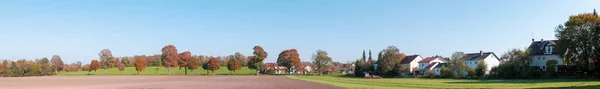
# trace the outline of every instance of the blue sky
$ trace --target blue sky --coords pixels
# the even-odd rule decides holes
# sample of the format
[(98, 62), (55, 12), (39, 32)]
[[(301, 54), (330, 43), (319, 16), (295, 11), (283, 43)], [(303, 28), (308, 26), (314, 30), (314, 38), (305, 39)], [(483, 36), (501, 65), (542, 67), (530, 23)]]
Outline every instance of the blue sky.
[(499, 56), (509, 49), (527, 47), (531, 41), (532, 33), (535, 39), (554, 39), (554, 28), (567, 20), (570, 15), (586, 12), (590, 13), (595, 8), (600, 8), (599, 0), (461, 0), (457, 1), (443, 0), (325, 0), (183, 0), (138, 0), (60, 0), (56, 1), (2, 0), (0, 4), (0, 59), (32, 59), (60, 55), (65, 63), (80, 61), (88, 64), (90, 60), (99, 58), (97, 54), (103, 49), (107, 48), (111, 50), (114, 56), (123, 56), (159, 54), (162, 47), (172, 43), (182, 52), (187, 50), (196, 55), (224, 56), (239, 52), (249, 56), (252, 52), (252, 47), (259, 44), (270, 54), (265, 62), (274, 62), (280, 52), (286, 49), (296, 48), (299, 52), (302, 61), (310, 61), (313, 53), (318, 49), (327, 50), (334, 61), (347, 62), (361, 57), (362, 50), (372, 50), (375, 59), (378, 52), (388, 46), (396, 46), (405, 54), (419, 54), (423, 56), (432, 56), (436, 55), (449, 56), (455, 51), (476, 52), (480, 50), (496, 52)]

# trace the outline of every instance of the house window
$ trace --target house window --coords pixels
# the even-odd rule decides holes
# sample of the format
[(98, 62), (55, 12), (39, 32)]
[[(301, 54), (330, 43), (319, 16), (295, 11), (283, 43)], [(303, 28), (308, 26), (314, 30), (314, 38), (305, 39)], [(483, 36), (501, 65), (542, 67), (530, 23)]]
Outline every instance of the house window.
[(545, 53), (552, 53), (553, 50), (553, 46), (552, 45), (548, 45), (546, 46), (545, 47)]
[(541, 68), (545, 70), (546, 67), (545, 66), (541, 66), (543, 67)]

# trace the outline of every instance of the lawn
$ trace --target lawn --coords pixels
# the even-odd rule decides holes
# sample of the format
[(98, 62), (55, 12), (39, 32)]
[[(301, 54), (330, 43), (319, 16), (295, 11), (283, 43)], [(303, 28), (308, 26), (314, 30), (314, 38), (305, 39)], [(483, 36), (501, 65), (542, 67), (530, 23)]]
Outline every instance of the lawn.
[(350, 77), (334, 76), (287, 76), (290, 78), (314, 82), (348, 88), (359, 89), (408, 89), (431, 88), (538, 88), (542, 89), (553, 88), (561, 89), (565, 88), (582, 89), (580, 88), (589, 89), (600, 89), (600, 81), (596, 80), (588, 80), (566, 79), (547, 79), (525, 80), (486, 80), (464, 79), (438, 79), (416, 78), (395, 78), (373, 79), (354, 78)]
[[(63, 71), (58, 73), (57, 75), (62, 76), (84, 75), (89, 75), (87, 74), (94, 75), (133, 75), (137, 74), (135, 67), (126, 67), (124, 71), (120, 71), (116, 68), (114, 68), (108, 69), (107, 74), (104, 74), (105, 70), (103, 69), (99, 69), (96, 71), (92, 71), (90, 72), (86, 71), (66, 72)], [(167, 68), (163, 67), (146, 67), (141, 73), (140, 71), (140, 75), (167, 75), (168, 73)], [(254, 70), (248, 69), (247, 67), (243, 67), (234, 74), (236, 75), (256, 75), (256, 71)], [(207, 74), (206, 70), (201, 69), (203, 68), (199, 68), (192, 71), (193, 70), (188, 70), (188, 75), (205, 75)], [(229, 75), (230, 71), (225, 66), (221, 66), (219, 70), (214, 71), (216, 75)], [(177, 67), (171, 69), (171, 74), (174, 75), (181, 75), (185, 74), (185, 73), (184, 69), (180, 69)]]

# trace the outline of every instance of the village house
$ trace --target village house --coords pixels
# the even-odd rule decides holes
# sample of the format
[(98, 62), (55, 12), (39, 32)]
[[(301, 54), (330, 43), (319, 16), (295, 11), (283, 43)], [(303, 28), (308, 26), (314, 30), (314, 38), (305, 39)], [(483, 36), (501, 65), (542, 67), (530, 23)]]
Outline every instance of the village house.
[(447, 63), (449, 61), (440, 56), (436, 56), (432, 57), (428, 57), (418, 62), (419, 64), (419, 71), (424, 71), (419, 74), (423, 74), (427, 71), (431, 70), (436, 66), (439, 64), (443, 63)]
[(412, 70), (416, 68), (417, 69), (419, 68), (419, 64), (418, 62), (424, 59), (419, 55), (409, 55), (411, 56), (407, 56), (400, 62), (401, 66), (407, 67), (409, 68), (409, 72), (411, 73), (415, 70)]
[(476, 68), (479, 62), (483, 60), (483, 62), (485, 62), (487, 66), (487, 69), (486, 74), (488, 74), (491, 69), (492, 68), (498, 66), (500, 62), (500, 59), (494, 54), (496, 53), (490, 52), (485, 52), (481, 51), (478, 53), (470, 53), (465, 55), (460, 59), (463, 60), (464, 60), (464, 64), (468, 66), (468, 67), (472, 69), (476, 69)]
[(265, 63), (266, 70), (271, 74), (286, 74), (288, 72), (286, 67), (280, 66), (279, 67), (277, 63)]
[(550, 68), (553, 69), (555, 70), (553, 71), (557, 71), (558, 68), (556, 67), (559, 65), (563, 65), (563, 60), (560, 56), (559, 58), (558, 52), (557, 50), (553, 50), (558, 46), (556, 46), (559, 41), (560, 40), (546, 40), (534, 41), (534, 39), (532, 39), (532, 42), (529, 47), (531, 54), (530, 53), (531, 61), (529, 65), (529, 66), (533, 66), (538, 67), (543, 70), (545, 71)]
[(448, 67), (448, 63), (438, 63), (437, 65), (432, 68), (433, 69), (429, 71), (434, 71), (438, 77), (439, 75), (440, 77), (441, 71), (441, 67), (444, 66)]

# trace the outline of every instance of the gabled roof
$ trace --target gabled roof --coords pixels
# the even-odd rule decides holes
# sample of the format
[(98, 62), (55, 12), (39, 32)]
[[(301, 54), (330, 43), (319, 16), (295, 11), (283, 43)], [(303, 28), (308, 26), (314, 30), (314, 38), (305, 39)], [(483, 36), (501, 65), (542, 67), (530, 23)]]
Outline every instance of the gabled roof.
[[(542, 41), (534, 41), (530, 44), (529, 49), (531, 50), (531, 54), (544, 54), (544, 47), (542, 46), (545, 46), (547, 44), (554, 45), (554, 49), (556, 49), (556, 48), (555, 44), (556, 46), (558, 42), (559, 44), (559, 40), (546, 40)], [(556, 50), (552, 50), (553, 55), (554, 53), (558, 53), (558, 51)]]
[(440, 67), (444, 66), (448, 67), (448, 63), (441, 63), (437, 64), (434, 68), (442, 68)]
[(443, 60), (443, 58), (439, 56), (435, 56), (433, 57), (428, 57), (418, 62), (419, 63), (428, 63), (438, 58), (442, 59), (442, 61), (447, 62), (446, 60)]
[(428, 70), (435, 66), (437, 63), (438, 65), (438, 62), (434, 62), (429, 64), (427, 64), (429, 65), (424, 68), (427, 69), (428, 69)]
[(407, 56), (399, 63), (402, 64), (409, 64), (410, 63), (417, 58), (421, 56), (419, 55), (409, 55), (411, 56)]
[(492, 52), (485, 52), (481, 53), (470, 53), (465, 55), (460, 59), (466, 61), (478, 60), (482, 60), (489, 56), (493, 56), (497, 58), (499, 61), (500, 59)]

